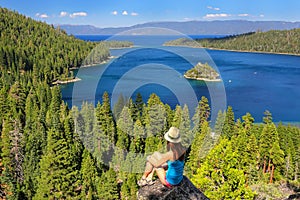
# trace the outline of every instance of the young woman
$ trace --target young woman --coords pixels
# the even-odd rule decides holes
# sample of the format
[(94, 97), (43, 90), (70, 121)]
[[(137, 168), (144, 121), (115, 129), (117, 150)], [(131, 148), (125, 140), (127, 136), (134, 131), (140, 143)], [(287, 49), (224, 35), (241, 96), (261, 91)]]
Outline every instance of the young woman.
[(164, 137), (167, 141), (167, 153), (163, 154), (156, 152), (149, 157), (147, 159), (145, 171), (142, 177), (138, 182), (139, 186), (149, 185), (153, 183), (152, 178), (155, 171), (162, 184), (170, 188), (175, 185), (177, 185), (181, 182), (183, 178), (184, 162), (186, 149), (182, 146), (181, 141), (179, 130), (175, 127), (171, 127), (167, 133), (165, 133)]

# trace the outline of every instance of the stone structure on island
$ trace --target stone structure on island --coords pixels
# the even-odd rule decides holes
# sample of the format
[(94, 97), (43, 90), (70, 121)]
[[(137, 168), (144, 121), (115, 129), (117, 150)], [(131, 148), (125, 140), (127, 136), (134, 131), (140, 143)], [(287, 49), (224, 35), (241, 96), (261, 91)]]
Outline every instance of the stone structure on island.
[(137, 199), (140, 200), (193, 200), (209, 200), (201, 191), (194, 186), (188, 178), (184, 176), (184, 177), (180, 184), (176, 186), (174, 186), (170, 189), (163, 185), (161, 183), (158, 179), (154, 181), (154, 185), (147, 185), (143, 187), (140, 188), (137, 193)]

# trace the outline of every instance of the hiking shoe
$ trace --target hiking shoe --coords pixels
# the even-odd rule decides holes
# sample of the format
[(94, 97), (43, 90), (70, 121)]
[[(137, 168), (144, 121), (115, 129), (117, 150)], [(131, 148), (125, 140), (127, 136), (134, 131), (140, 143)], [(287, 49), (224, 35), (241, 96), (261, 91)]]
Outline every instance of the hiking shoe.
[(155, 182), (151, 180), (145, 180), (147, 181), (147, 185), (153, 185)]
[(141, 178), (143, 179), (138, 180), (137, 184), (141, 187), (147, 185), (147, 180), (145, 178)]
[(148, 185), (152, 185), (155, 183), (151, 180), (148, 180), (143, 178), (136, 183), (141, 187)]

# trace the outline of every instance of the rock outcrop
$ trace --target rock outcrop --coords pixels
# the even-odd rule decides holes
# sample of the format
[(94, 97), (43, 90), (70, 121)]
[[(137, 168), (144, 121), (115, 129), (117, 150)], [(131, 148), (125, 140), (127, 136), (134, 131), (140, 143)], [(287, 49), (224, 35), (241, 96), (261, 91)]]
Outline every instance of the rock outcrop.
[(142, 187), (138, 190), (137, 197), (138, 200), (175, 200), (173, 199), (180, 200), (209, 200), (203, 193), (194, 186), (188, 178), (184, 176), (184, 177), (180, 184), (176, 186), (174, 186), (170, 189), (161, 184), (160, 180), (156, 180), (153, 185), (147, 185), (143, 187)]

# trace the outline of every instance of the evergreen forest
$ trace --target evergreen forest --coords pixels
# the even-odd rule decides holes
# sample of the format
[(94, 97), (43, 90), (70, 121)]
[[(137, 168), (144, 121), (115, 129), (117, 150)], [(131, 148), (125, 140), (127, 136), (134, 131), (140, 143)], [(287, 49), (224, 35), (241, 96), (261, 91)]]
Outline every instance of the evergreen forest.
[[(261, 124), (256, 122), (249, 112), (240, 119), (236, 119), (230, 105), (226, 111), (220, 111), (215, 124), (211, 124), (209, 99), (202, 97), (195, 111), (189, 110), (188, 106), (177, 106), (173, 109), (168, 105), (163, 103), (157, 95), (153, 94), (146, 100), (139, 94), (130, 100), (121, 96), (115, 106), (111, 108), (109, 93), (103, 93), (102, 101), (95, 105), (84, 102), (80, 108), (74, 107), (70, 108), (62, 99), (60, 87), (52, 85), (53, 81), (73, 78), (72, 68), (102, 62), (110, 57), (109, 48), (127, 47), (133, 44), (128, 42), (114, 42), (110, 44), (81, 41), (59, 29), (45, 23), (35, 21), (16, 12), (0, 8), (0, 133), (0, 199), (135, 199), (138, 188), (137, 181), (141, 176), (144, 166), (145, 157), (155, 151), (165, 151), (166, 144), (163, 135), (171, 126), (179, 127), (187, 153), (185, 165), (185, 175), (203, 192), (211, 199), (278, 199), (286, 197), (286, 191), (280, 188), (284, 185), (291, 193), (299, 191), (300, 179), (300, 128), (292, 125), (275, 124), (272, 120), (272, 114), (267, 110)], [(196, 113), (190, 118), (191, 111)]]
[(300, 36), (300, 29), (293, 29), (291, 30), (273, 30), (265, 32), (258, 31), (235, 35), (230, 35), (225, 37), (215, 38), (201, 39), (197, 39), (181, 38), (165, 42), (164, 45), (167, 46), (182, 46), (198, 48), (207, 48), (216, 49), (237, 51), (254, 52), (259, 52), (281, 54), (300, 55), (300, 51), (298, 47), (300, 46), (299, 40)]
[(259, 32), (261, 31), (247, 33), (243, 34), (230, 36), (223, 38), (197, 40), (203, 48), (212, 48), (230, 50), (240, 51), (257, 52), (278, 53), (296, 55), (300, 55), (299, 45), (300, 46), (299, 40), (300, 36), (300, 29), (294, 29), (290, 30), (273, 30), (266, 32)]

